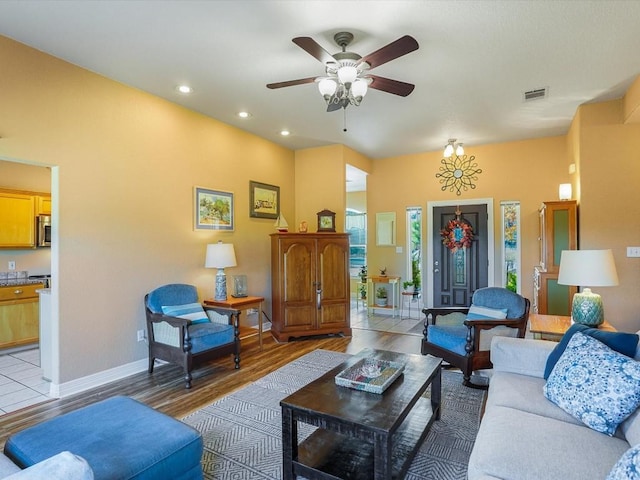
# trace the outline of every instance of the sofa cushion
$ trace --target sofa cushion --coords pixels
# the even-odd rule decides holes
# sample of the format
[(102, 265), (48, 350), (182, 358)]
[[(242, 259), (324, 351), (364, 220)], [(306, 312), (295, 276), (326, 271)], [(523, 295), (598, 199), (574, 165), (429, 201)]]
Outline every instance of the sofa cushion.
[(192, 352), (194, 354), (209, 350), (212, 348), (228, 344), (234, 342), (234, 330), (233, 326), (207, 322), (200, 324), (189, 326), (189, 333), (191, 338)]
[(429, 342), (451, 351), (460, 355), (466, 355), (465, 344), (466, 346), (466, 337), (469, 329), (464, 325), (427, 325), (427, 337)]
[(546, 398), (542, 393), (545, 382), (543, 378), (528, 376), (505, 372), (494, 372), (490, 383), (486, 409), (491, 409), (494, 405), (512, 408), (573, 424), (582, 425), (582, 422), (571, 415)]
[(637, 334), (633, 334), (621, 332), (612, 332), (600, 330), (576, 323), (569, 328), (548, 358), (543, 378), (547, 379), (556, 363), (566, 348), (567, 345), (575, 333), (580, 332), (597, 339), (614, 350), (630, 357), (634, 357), (638, 343), (639, 338)]
[(578, 332), (573, 335), (564, 352), (553, 369), (543, 390), (546, 397), (591, 428), (608, 435), (613, 435), (618, 425), (636, 410), (640, 402), (640, 363), (611, 349), (601, 342), (587, 335)]
[(615, 437), (611, 438), (581, 425), (568, 423), (507, 407), (494, 406), (485, 412), (469, 461), (468, 472), (468, 480), (478, 480), (491, 476), (502, 479), (519, 480), (561, 479), (567, 480), (604, 479), (616, 462), (629, 447), (628, 442)]
[(166, 315), (190, 320), (192, 325), (200, 323), (205, 323), (209, 322), (209, 318), (206, 314), (201, 304), (197, 302), (193, 303), (178, 305), (169, 305), (161, 307), (163, 313)]
[(640, 445), (635, 445), (625, 452), (618, 462), (616, 463), (606, 479), (607, 480), (640, 480)]

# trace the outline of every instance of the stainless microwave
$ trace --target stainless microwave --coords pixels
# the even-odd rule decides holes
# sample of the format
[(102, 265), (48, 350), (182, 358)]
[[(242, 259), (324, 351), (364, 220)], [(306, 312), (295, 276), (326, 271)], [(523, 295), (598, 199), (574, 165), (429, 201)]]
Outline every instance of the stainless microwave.
[(51, 247), (51, 217), (48, 215), (38, 215), (37, 218), (37, 227), (36, 231), (37, 235), (37, 246), (42, 247)]

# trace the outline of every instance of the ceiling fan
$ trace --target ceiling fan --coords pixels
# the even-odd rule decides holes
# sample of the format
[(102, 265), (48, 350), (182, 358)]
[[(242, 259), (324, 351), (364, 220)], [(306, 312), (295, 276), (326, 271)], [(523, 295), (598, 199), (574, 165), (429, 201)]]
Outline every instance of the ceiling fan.
[(369, 87), (404, 97), (408, 96), (416, 87), (412, 84), (371, 74), (369, 70), (407, 54), (419, 48), (417, 41), (412, 36), (406, 35), (364, 57), (346, 50), (354, 37), (351, 32), (339, 32), (334, 35), (335, 42), (342, 48), (341, 52), (331, 55), (314, 40), (309, 37), (297, 37), (292, 40), (295, 44), (320, 61), (325, 65), (325, 76), (307, 78), (267, 84), (267, 88), (274, 89), (315, 82), (328, 105), (327, 111), (335, 111), (350, 105), (359, 106)]

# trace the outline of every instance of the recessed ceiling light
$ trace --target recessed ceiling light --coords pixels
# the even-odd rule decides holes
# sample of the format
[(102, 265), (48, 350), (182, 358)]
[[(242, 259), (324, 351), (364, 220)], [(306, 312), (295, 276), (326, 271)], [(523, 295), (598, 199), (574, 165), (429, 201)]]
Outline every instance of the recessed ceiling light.
[(177, 91), (184, 94), (188, 94), (193, 93), (193, 88), (187, 85), (180, 85), (176, 87), (176, 89)]
[(245, 111), (239, 111), (237, 115), (241, 118), (246, 118), (244, 119), (251, 117), (251, 114), (249, 112)]
[(286, 130), (282, 130), (280, 133), (280, 135), (284, 136), (288, 136), (290, 135), (290, 131)]

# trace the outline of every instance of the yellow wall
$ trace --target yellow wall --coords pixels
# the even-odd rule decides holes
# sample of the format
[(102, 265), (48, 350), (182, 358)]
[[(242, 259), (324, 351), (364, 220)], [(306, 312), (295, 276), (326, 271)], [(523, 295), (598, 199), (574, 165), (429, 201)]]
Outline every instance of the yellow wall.
[[(250, 293), (270, 297), (269, 234), (273, 232), (273, 220), (249, 218), (249, 180), (254, 180), (280, 186), (282, 209), (286, 217), (294, 218), (294, 152), (174, 104), (84, 70), (0, 36), (0, 58), (6, 67), (0, 77), (0, 160), (18, 159), (58, 167), (58, 186), (54, 178), (54, 218), (58, 239), (59, 267), (53, 266), (55, 294), (59, 294), (60, 344), (60, 372), (54, 372), (54, 382), (65, 382), (146, 358), (146, 344), (136, 342), (136, 330), (144, 328), (143, 294), (164, 283), (181, 282), (196, 284), (202, 297), (212, 296), (214, 271), (203, 268), (206, 244), (220, 240), (234, 243), (239, 267), (228, 269), (228, 275), (247, 274)], [(193, 189), (195, 185), (234, 192), (235, 232), (193, 231)]]
[[(533, 268), (538, 259), (538, 209), (542, 201), (558, 200), (558, 185), (570, 181), (566, 166), (567, 154), (565, 137), (549, 137), (540, 139), (469, 147), (465, 150), (468, 156), (475, 156), (475, 162), (482, 171), (474, 183), (477, 188), (464, 191), (459, 196), (447, 190), (443, 192), (437, 174), (441, 165), (442, 151), (389, 158), (375, 162), (373, 173), (368, 177), (367, 206), (369, 239), (367, 252), (370, 271), (374, 272), (378, 267), (386, 266), (389, 274), (407, 277), (406, 244), (406, 207), (419, 207), (423, 208), (424, 236), (423, 248), (432, 248), (432, 241), (426, 238), (426, 223), (432, 220), (428, 218), (427, 201), (447, 201), (454, 204), (458, 200), (483, 199), (492, 198), (494, 207), (495, 263), (495, 277), (498, 284), (502, 271), (499, 243), (501, 238), (500, 201), (519, 201), (521, 206), (522, 264), (522, 294), (530, 298), (533, 292), (532, 277)], [(380, 212), (396, 212), (397, 224), (397, 245), (403, 247), (403, 253), (396, 253), (395, 247), (375, 247), (375, 214)], [(430, 288), (431, 279), (428, 273), (423, 278), (423, 288)], [(426, 249), (423, 256), (426, 262), (427, 253)], [(425, 272), (429, 272), (428, 266), (424, 265)]]
[(317, 231), (317, 212), (327, 209), (336, 213), (336, 232), (344, 232), (344, 213), (346, 205), (346, 193), (345, 189), (346, 173), (344, 154), (345, 147), (341, 145), (332, 145), (323, 147), (299, 150), (295, 152), (295, 197), (296, 213), (294, 226), (295, 230), (300, 222), (307, 221), (310, 233)]
[(579, 215), (579, 240), (581, 249), (612, 249), (619, 278), (619, 285), (614, 287), (594, 287), (593, 290), (602, 296), (605, 309), (605, 318), (621, 330), (632, 331), (640, 330), (640, 298), (637, 293), (640, 282), (640, 258), (626, 258), (626, 246), (640, 246), (640, 194), (636, 188), (640, 178), (640, 123), (623, 124), (623, 100), (614, 101), (580, 106), (581, 125), (580, 132), (581, 166), (580, 173), (581, 195)]

